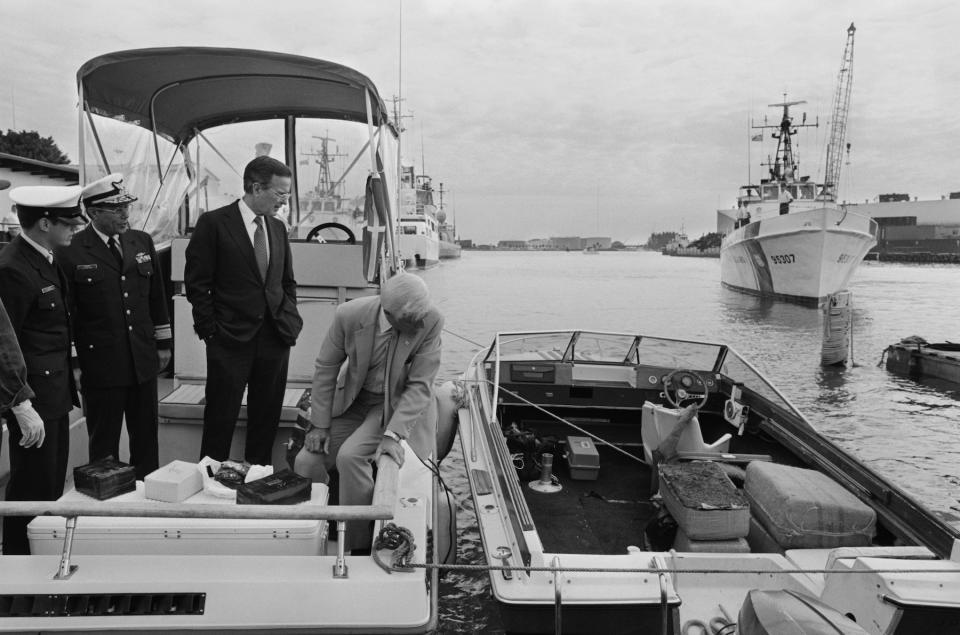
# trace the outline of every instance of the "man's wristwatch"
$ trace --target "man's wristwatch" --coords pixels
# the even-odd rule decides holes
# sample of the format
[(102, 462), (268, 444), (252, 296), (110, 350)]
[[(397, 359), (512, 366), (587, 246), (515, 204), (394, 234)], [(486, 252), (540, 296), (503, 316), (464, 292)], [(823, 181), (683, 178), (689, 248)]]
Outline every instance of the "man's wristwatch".
[(395, 432), (391, 430), (386, 430), (384, 433), (384, 437), (388, 437), (399, 443), (404, 439)]

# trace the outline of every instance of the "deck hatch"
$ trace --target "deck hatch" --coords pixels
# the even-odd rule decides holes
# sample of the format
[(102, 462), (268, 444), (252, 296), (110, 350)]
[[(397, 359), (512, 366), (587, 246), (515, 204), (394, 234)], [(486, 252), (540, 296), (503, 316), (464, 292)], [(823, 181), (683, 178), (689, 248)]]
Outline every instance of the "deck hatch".
[(0, 617), (58, 617), (156, 615), (203, 615), (205, 607), (206, 593), (81, 594), (20, 594), (0, 595)]

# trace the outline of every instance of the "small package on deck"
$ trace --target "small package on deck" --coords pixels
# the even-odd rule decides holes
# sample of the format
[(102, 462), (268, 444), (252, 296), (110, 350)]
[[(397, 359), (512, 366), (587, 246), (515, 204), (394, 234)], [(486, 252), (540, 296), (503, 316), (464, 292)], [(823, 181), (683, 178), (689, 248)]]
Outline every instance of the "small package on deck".
[(673, 549), (679, 552), (712, 553), (749, 553), (752, 549), (745, 538), (740, 538), (721, 540), (693, 540), (688, 537), (682, 529), (678, 529), (673, 545)]
[(281, 505), (294, 504), (310, 500), (312, 483), (310, 479), (300, 476), (288, 469), (285, 469), (263, 478), (245, 483), (238, 488), (236, 503), (241, 504), (274, 505)]
[(202, 490), (203, 486), (202, 476), (196, 464), (179, 460), (175, 460), (170, 463), (150, 473), (144, 478), (145, 498), (155, 500), (174, 503), (182, 502)]
[(754, 515), (783, 549), (870, 546), (875, 532), (876, 515), (875, 511), (838, 483), (819, 471), (767, 462), (754, 461), (747, 466), (744, 490), (750, 502)]
[(749, 530), (750, 508), (742, 493), (738, 490), (720, 466), (711, 461), (695, 461), (690, 463), (664, 464), (659, 465), (660, 493), (667, 508), (687, 537), (694, 540), (726, 540), (746, 537)]
[(136, 489), (136, 476), (134, 467), (128, 464), (120, 462), (111, 457), (107, 457), (81, 466), (75, 467), (73, 473), (75, 490), (99, 500), (105, 500)]
[(585, 436), (566, 436), (566, 458), (571, 478), (575, 480), (596, 480), (599, 472), (599, 453), (592, 439)]

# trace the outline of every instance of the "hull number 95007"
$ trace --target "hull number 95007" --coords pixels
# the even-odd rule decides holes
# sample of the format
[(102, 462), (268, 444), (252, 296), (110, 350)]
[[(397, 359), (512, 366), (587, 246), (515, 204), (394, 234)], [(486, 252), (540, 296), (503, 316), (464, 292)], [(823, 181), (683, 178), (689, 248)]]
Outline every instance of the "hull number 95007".
[(790, 264), (795, 263), (795, 254), (783, 254), (781, 255), (771, 255), (771, 261), (775, 264)]

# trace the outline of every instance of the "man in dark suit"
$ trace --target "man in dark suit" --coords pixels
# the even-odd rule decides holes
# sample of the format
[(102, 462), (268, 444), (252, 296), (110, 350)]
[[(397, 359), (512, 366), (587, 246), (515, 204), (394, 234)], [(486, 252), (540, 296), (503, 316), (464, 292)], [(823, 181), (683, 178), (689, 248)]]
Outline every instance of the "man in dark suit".
[(220, 460), (229, 458), (231, 442), (246, 386), (247, 390), (247, 419), (245, 460), (254, 464), (270, 464), (286, 383), (290, 347), (295, 343), (303, 324), (296, 306), (296, 289), (290, 249), (283, 223), (274, 217), (290, 196), (291, 172), (286, 165), (267, 156), (259, 156), (246, 165), (243, 176), (244, 196), (234, 203), (201, 215), (186, 250), (185, 278), (186, 296), (192, 305), (195, 331), (206, 344), (207, 374), (201, 455)]
[(157, 374), (170, 361), (172, 337), (159, 261), (150, 234), (129, 228), (127, 207), (137, 199), (123, 190), (121, 173), (114, 173), (87, 185), (82, 192), (82, 202), (92, 222), (76, 235), (69, 246), (56, 253), (71, 286), (70, 301), (76, 349), (81, 373), (81, 385), (89, 442), (89, 459), (93, 461), (111, 456), (119, 459), (119, 441), (125, 417), (129, 439), (130, 461), (139, 480), (158, 468), (158, 427)]
[[(28, 384), (36, 396), (30, 403), (42, 420), (42, 431), (36, 431), (15, 409), (4, 414), (10, 437), (10, 475), (6, 495), (7, 500), (55, 500), (62, 495), (69, 453), (69, 411), (79, 404), (71, 367), (71, 340), (66, 278), (53, 256), (53, 249), (68, 245), (77, 227), (85, 222), (79, 199), (81, 187), (34, 186), (16, 188), (10, 191), (10, 197), (16, 206), (23, 232), (0, 252), (0, 299), (5, 307), (26, 363)], [(7, 517), (3, 518), (3, 550), (5, 554), (29, 554), (29, 545), (26, 529), (30, 517)]]

